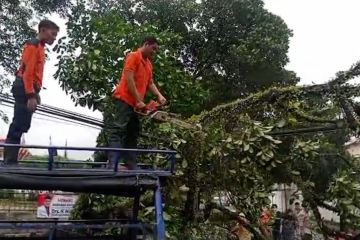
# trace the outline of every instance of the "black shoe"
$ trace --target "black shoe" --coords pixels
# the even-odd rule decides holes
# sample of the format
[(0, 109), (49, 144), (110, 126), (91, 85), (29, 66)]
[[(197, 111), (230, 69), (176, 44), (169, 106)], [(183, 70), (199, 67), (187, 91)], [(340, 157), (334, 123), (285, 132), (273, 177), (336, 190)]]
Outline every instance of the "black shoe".
[(7, 166), (14, 166), (18, 165), (18, 159), (19, 147), (4, 147), (4, 165)]

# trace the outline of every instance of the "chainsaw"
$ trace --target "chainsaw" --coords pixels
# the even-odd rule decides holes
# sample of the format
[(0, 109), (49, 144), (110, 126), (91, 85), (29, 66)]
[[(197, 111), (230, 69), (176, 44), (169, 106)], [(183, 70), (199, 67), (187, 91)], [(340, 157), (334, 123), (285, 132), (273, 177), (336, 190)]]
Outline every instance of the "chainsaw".
[(179, 119), (180, 116), (177, 114), (171, 113), (164, 111), (162, 111), (168, 109), (169, 105), (162, 105), (156, 101), (152, 100), (143, 108), (141, 109), (135, 109), (134, 111), (138, 114), (149, 118), (158, 122), (168, 122), (181, 126), (185, 128), (190, 128), (194, 127), (190, 124), (186, 122)]

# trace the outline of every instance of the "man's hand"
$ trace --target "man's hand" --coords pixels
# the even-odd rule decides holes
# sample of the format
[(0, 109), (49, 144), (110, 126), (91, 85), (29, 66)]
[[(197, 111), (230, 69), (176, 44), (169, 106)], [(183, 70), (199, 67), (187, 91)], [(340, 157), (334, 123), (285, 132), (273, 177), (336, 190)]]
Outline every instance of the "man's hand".
[(35, 112), (36, 108), (37, 108), (38, 102), (36, 98), (34, 97), (30, 98), (29, 98), (27, 102), (27, 107), (30, 112)]
[(162, 106), (166, 104), (167, 101), (165, 97), (160, 94), (158, 97), (158, 101)]
[(146, 108), (146, 106), (144, 102), (140, 101), (141, 102), (137, 102), (135, 108), (139, 110), (142, 110)]
[(39, 106), (41, 103), (41, 98), (39, 94), (36, 94), (36, 99)]

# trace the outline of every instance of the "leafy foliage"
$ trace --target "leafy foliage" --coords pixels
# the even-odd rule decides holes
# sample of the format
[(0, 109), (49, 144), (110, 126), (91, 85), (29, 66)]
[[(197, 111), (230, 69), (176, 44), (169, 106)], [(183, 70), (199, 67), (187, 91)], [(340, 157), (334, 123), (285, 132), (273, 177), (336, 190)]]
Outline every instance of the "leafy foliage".
[[(145, 130), (151, 133), (153, 140), (142, 139), (142, 143), (164, 148), (172, 148), (179, 151), (179, 164), (176, 177), (166, 185), (166, 217), (171, 237), (177, 239), (196, 235), (205, 223), (211, 228), (215, 222), (200, 210), (200, 203), (210, 207), (214, 196), (225, 193), (236, 210), (245, 212), (253, 227), (257, 227), (261, 208), (268, 204), (268, 195), (275, 183), (296, 183), (311, 206), (321, 228), (325, 230), (317, 206), (327, 207), (339, 213), (352, 225), (358, 224), (353, 210), (357, 197), (357, 181), (353, 175), (348, 176), (346, 159), (337, 157), (345, 154), (344, 143), (351, 134), (357, 134), (358, 124), (350, 99), (359, 95), (359, 86), (346, 83), (360, 74), (358, 62), (348, 71), (340, 72), (328, 84), (301, 87), (291, 85), (297, 82), (296, 74), (283, 69), (288, 60), (286, 54), (291, 33), (282, 20), (263, 9), (263, 1), (235, 1), (206, 0), (199, 3), (191, 0), (171, 1), (160, 0), (126, 1), (90, 1), (89, 6), (80, 1), (71, 9), (72, 13), (67, 24), (69, 39), (62, 39), (54, 50), (60, 53), (59, 69), (56, 75), (64, 89), (70, 94), (76, 103), (105, 111), (114, 111), (108, 98), (119, 77), (125, 53), (133, 49), (143, 35), (152, 34), (158, 36), (162, 43), (162, 49), (155, 59), (155, 79), (171, 101), (171, 111), (182, 113), (183, 118), (196, 114), (186, 120), (197, 127), (187, 129), (171, 124), (156, 125), (145, 122)], [(87, 208), (94, 209), (105, 203), (111, 206), (119, 200), (93, 195), (83, 195), (84, 202), (95, 200), (93, 205), (82, 205), (77, 210), (79, 214)], [(142, 217), (146, 218), (152, 215), (151, 202), (145, 201)], [(156, 156), (145, 160), (160, 164), (165, 160)], [(106, 135), (102, 132), (98, 139), (99, 145), (106, 144)], [(348, 191), (341, 193), (343, 187), (348, 187)], [(310, 135), (303, 134), (306, 128)]]
[[(18, 66), (18, 62), (22, 48), (22, 46), (26, 40), (32, 37), (35, 37), (34, 22), (28, 23), (32, 20), (42, 16), (47, 13), (56, 12), (65, 14), (70, 5), (70, 1), (66, 0), (53, 0), (41, 1), (27, 0), (23, 1), (13, 0), (5, 0), (0, 2), (0, 24), (1, 28), (0, 33), (0, 49), (1, 53), (0, 60), (0, 69), (5, 71), (5, 73), (12, 74), (15, 72)], [(1, 78), (0, 85), (9, 83), (8, 78)]]
[[(0, 2), (0, 53), (1, 51), (0, 60), (0, 93), (10, 86), (11, 81), (16, 70), (17, 70), (20, 56), (24, 42), (29, 39), (36, 36), (36, 31), (34, 30), (35, 22), (41, 17), (48, 13), (56, 12), (64, 16), (71, 5), (70, 0), (47, 0), (43, 1), (29, 0), (25, 0), (21, 1), (17, 0), (4, 0)], [(7, 116), (0, 110), (0, 117), (6, 122), (8, 121)]]
[(141, 27), (126, 22), (124, 18), (115, 11), (110, 11), (105, 13), (100, 17), (96, 11), (86, 10), (84, 5), (79, 5), (73, 9), (73, 13), (69, 20), (68, 29), (70, 39), (68, 42), (62, 41), (53, 50), (62, 53), (59, 64), (59, 70), (56, 75), (61, 81), (62, 87), (69, 93), (76, 102), (83, 106), (89, 106), (97, 110), (105, 97), (110, 95), (119, 78), (125, 55), (127, 52), (135, 50), (135, 46), (139, 44), (144, 36), (149, 35), (156, 35), (162, 45), (160, 53), (153, 59), (155, 71), (154, 77), (162, 90), (172, 102), (172, 111), (188, 112), (199, 111), (199, 105), (206, 95), (206, 92), (202, 89), (200, 85), (193, 82), (188, 74), (182, 69), (178, 67), (180, 65), (178, 51), (172, 46), (176, 46), (181, 37), (171, 32), (167, 31), (160, 32), (156, 26), (146, 24)]

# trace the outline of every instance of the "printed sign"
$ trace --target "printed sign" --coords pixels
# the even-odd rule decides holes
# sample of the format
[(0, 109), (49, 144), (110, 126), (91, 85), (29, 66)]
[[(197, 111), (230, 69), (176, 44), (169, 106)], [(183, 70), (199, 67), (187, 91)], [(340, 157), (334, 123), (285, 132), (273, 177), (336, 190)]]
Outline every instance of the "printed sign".
[(50, 194), (47, 194), (43, 192), (39, 194), (39, 201), (37, 211), (37, 218), (56, 218), (66, 219), (70, 217), (71, 211), (73, 208), (77, 200), (77, 196), (75, 195)]
[(50, 207), (50, 218), (69, 218), (70, 216), (71, 211), (76, 202), (77, 198), (77, 196), (73, 195), (54, 195), (51, 202)]

